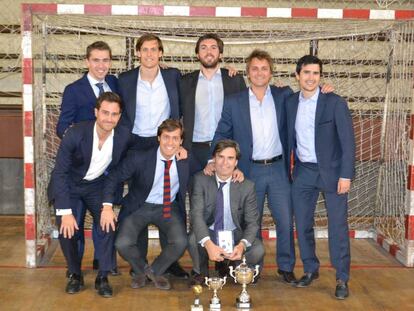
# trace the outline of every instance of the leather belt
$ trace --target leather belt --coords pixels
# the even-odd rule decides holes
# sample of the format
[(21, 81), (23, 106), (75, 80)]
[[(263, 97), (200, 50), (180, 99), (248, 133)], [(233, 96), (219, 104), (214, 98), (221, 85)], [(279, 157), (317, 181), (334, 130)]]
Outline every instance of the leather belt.
[(212, 143), (211, 141), (207, 141), (205, 142), (192, 142), (193, 145), (206, 146), (210, 147)]
[(258, 160), (252, 160), (253, 163), (258, 164), (264, 164), (264, 165), (273, 163), (281, 159), (282, 159), (282, 155), (277, 155), (279, 156), (276, 156), (270, 159)]

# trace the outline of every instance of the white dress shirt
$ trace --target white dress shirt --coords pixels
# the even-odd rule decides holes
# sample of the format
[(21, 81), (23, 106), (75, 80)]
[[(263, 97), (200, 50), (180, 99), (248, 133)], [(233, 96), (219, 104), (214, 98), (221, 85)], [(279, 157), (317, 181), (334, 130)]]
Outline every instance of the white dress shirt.
[(99, 96), (99, 88), (95, 85), (98, 83), (103, 83), (103, 87), (105, 92), (110, 92), (111, 90), (109, 86), (105, 80), (105, 79), (101, 81), (94, 78), (88, 73), (87, 76), (87, 78), (93, 90), (96, 97), (98, 98)]
[(169, 98), (165, 84), (161, 74), (160, 68), (156, 77), (152, 83), (142, 80), (139, 72), (137, 84), (137, 90), (136, 97), (137, 101), (136, 106), (136, 111), (133, 129), (131, 132), (142, 137), (152, 137), (157, 136), (157, 131), (158, 127), (164, 120), (168, 119), (171, 113)]

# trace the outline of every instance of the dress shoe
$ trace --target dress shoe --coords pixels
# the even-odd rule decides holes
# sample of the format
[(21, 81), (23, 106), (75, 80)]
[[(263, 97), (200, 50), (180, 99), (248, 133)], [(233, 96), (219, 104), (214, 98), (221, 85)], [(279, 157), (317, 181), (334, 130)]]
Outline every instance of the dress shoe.
[(117, 267), (115, 268), (110, 270), (110, 274), (113, 276), (117, 276), (121, 275), (121, 273), (118, 269)]
[(84, 283), (83, 276), (76, 274), (72, 273), (74, 274), (69, 274), (68, 281), (65, 291), (69, 294), (73, 294), (77, 293), (84, 287)]
[(169, 274), (177, 278), (183, 279), (187, 279), (189, 278), (189, 274), (182, 268), (178, 262), (179, 261), (177, 261), (170, 265), (170, 266), (166, 271), (165, 273)]
[(294, 272), (291, 272), (278, 269), (277, 271), (279, 275), (285, 283), (289, 284), (290, 285), (295, 285), (297, 284), (297, 280), (294, 274)]
[(164, 290), (169, 290), (171, 289), (171, 285), (168, 279), (165, 277), (161, 275), (159, 276), (155, 275), (153, 271), (149, 268), (150, 269), (146, 269), (145, 274), (154, 284), (156, 288)]
[(342, 300), (348, 297), (349, 295), (349, 291), (347, 283), (341, 280), (337, 280), (337, 283), (335, 293), (335, 297), (338, 299)]
[(93, 270), (99, 270), (99, 260), (97, 259), (93, 259)]
[(140, 288), (144, 287), (146, 285), (147, 277), (145, 274), (141, 274), (137, 275), (134, 272), (134, 277), (132, 279), (131, 284), (131, 288), (137, 289)]
[(312, 273), (305, 273), (297, 283), (296, 286), (300, 288), (309, 286), (312, 282), (314, 280), (318, 279), (319, 277), (319, 272), (314, 272)]
[(109, 298), (112, 297), (113, 293), (112, 287), (110, 285), (107, 277), (97, 276), (95, 280), (95, 288), (98, 292), (99, 295), (105, 298)]
[(193, 270), (191, 272), (189, 284), (189, 287), (191, 287), (195, 285), (204, 285), (205, 283), (205, 277), (202, 275), (198, 273)]

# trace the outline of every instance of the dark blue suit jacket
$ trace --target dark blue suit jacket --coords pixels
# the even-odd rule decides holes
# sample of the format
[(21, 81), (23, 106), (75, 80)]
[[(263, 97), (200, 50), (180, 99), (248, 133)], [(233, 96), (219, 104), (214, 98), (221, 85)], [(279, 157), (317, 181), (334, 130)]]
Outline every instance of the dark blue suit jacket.
[[(131, 214), (138, 209), (141, 208), (151, 191), (155, 176), (157, 155), (158, 148), (154, 148), (147, 151), (130, 151), (125, 159), (113, 170), (110, 173), (105, 181), (103, 198), (103, 202), (111, 203), (114, 202), (114, 194), (116, 189), (116, 185), (131, 178), (128, 194), (123, 198), (122, 207), (119, 218), (120, 220)], [(185, 221), (186, 220), (185, 199), (189, 177), (189, 160), (181, 160), (176, 162), (179, 181), (179, 192), (177, 193), (176, 200), (180, 209), (180, 213)]]
[[(77, 124), (69, 128), (62, 140), (56, 158), (55, 167), (51, 175), (51, 179), (48, 191), (50, 201), (54, 200), (54, 205), (56, 209), (67, 209), (71, 208), (70, 203), (70, 190), (72, 185), (79, 184), (86, 174), (89, 167), (92, 155), (93, 139), (93, 130), (95, 121), (85, 121)], [(120, 160), (126, 153), (129, 147), (131, 134), (128, 129), (121, 126), (117, 126), (114, 133), (113, 144), (112, 161), (104, 174), (107, 174)]]
[[(346, 101), (341, 97), (333, 93), (324, 94), (320, 93), (318, 98), (315, 119), (315, 150), (320, 174), (325, 186), (332, 191), (336, 191), (339, 177), (351, 179), (354, 177), (355, 155), (355, 141), (352, 120)], [(295, 124), (299, 101), (299, 91), (288, 98), (287, 102), (288, 134), (288, 149), (295, 152), (296, 148), (296, 137)]]
[[(130, 70), (119, 75), (119, 86), (120, 94), (123, 100), (123, 112), (121, 118), (121, 124), (127, 127), (132, 131), (135, 119), (136, 109), (136, 101), (137, 85), (139, 70), (139, 66), (137, 68)], [(179, 104), (179, 87), (180, 73), (178, 69), (174, 68), (169, 68), (167, 69), (161, 69), (161, 74), (165, 84), (169, 99), (171, 113), (170, 118), (175, 119), (180, 119)]]
[[(56, 130), (58, 137), (62, 138), (67, 128), (71, 126), (72, 124), (88, 120), (95, 120), (94, 108), (95, 108), (97, 99), (93, 90), (87, 78), (87, 73), (82, 78), (66, 86), (63, 94), (60, 114)], [(113, 92), (118, 93), (118, 82), (116, 77), (112, 75), (107, 75), (105, 80)]]
[[(216, 143), (220, 140), (225, 139), (233, 139), (239, 143), (241, 152), (241, 157), (238, 163), (238, 167), (245, 175), (249, 176), (250, 166), (252, 157), (253, 149), (252, 127), (249, 104), (249, 89), (242, 90), (242, 92), (225, 97), (222, 114), (216, 130), (211, 148), (212, 152)], [(281, 143), (284, 150), (284, 159), (286, 159), (287, 151), (285, 105), (286, 98), (294, 92), (288, 87), (280, 87), (270, 86), (276, 110), (278, 127)], [(287, 165), (287, 161), (284, 163)]]

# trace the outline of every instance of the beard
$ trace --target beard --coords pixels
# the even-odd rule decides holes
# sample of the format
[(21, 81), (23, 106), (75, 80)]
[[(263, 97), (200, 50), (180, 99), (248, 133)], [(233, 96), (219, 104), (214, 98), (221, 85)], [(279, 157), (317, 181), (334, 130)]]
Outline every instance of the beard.
[(218, 64), (220, 60), (218, 57), (217, 59), (213, 59), (212, 62), (207, 62), (201, 59), (199, 59), (199, 60), (203, 67), (207, 68), (208, 69), (209, 69), (217, 67)]

